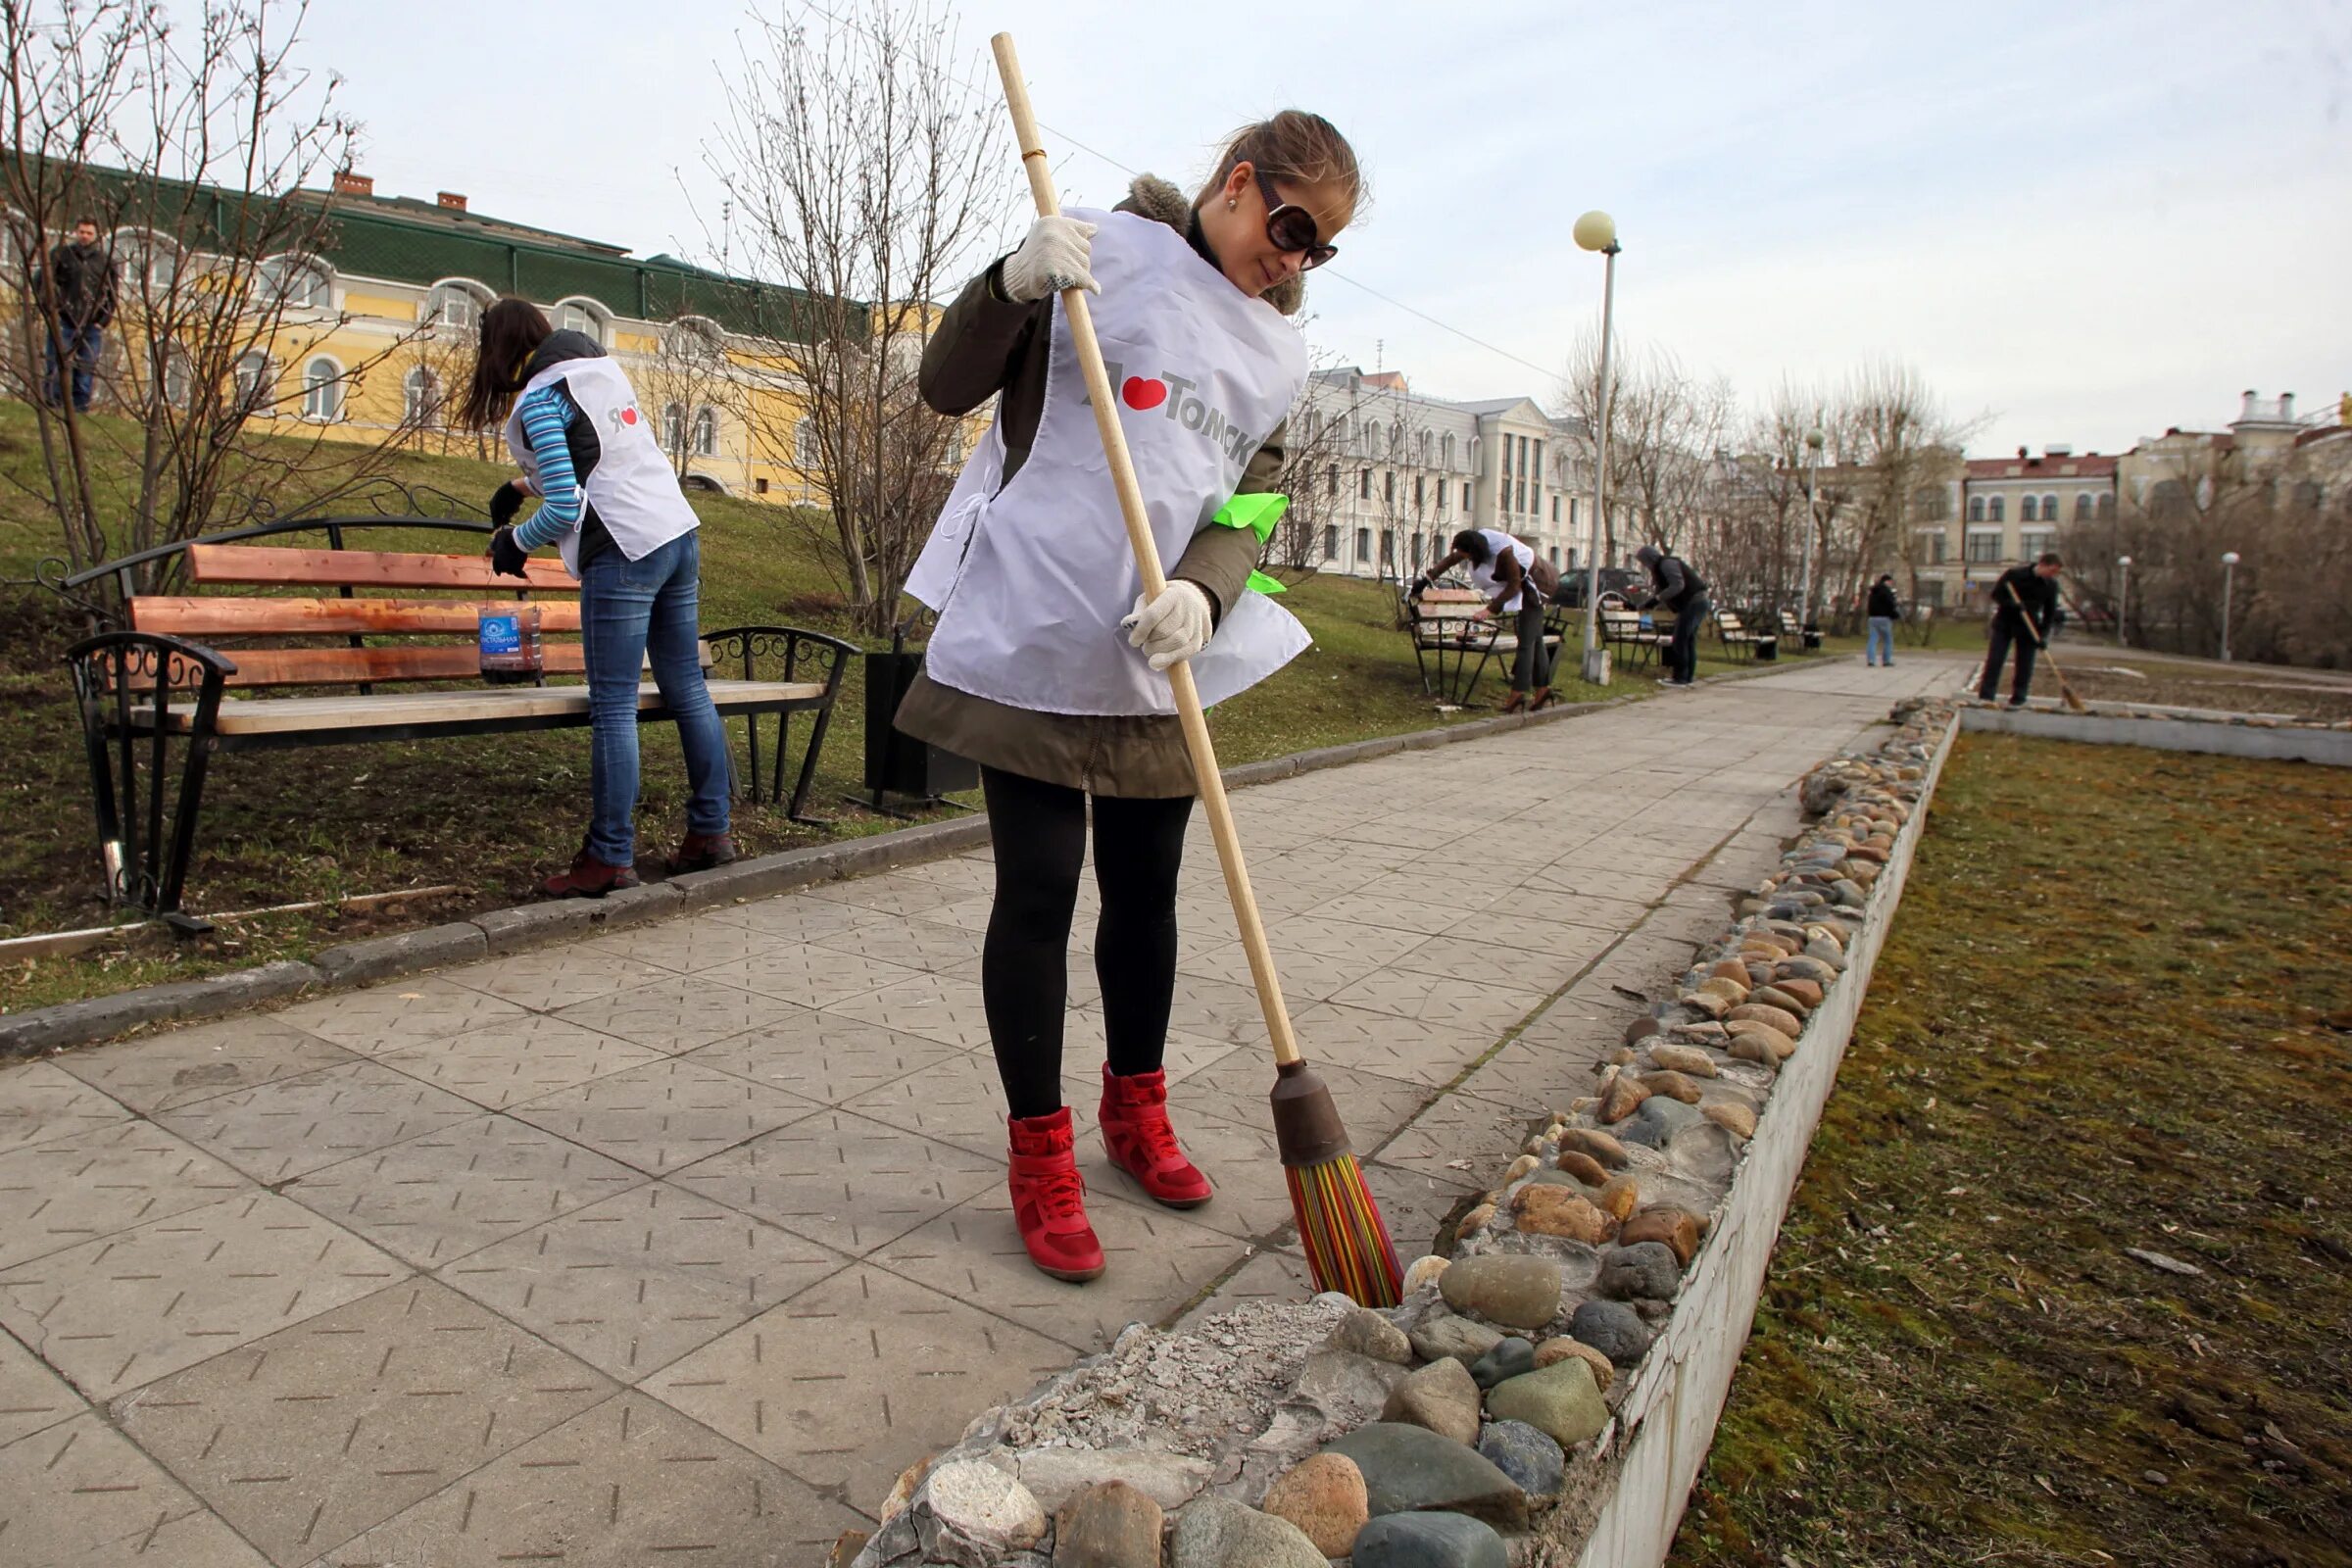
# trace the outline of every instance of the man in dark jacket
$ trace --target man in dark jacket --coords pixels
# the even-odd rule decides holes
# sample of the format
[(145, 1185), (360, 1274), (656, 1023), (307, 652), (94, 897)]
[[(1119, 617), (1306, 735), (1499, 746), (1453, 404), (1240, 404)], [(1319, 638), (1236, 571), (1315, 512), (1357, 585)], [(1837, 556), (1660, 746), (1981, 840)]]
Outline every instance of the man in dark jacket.
[(1707, 584), (1680, 558), (1664, 553), (1653, 546), (1645, 546), (1637, 552), (1637, 560), (1648, 570), (1652, 588), (1646, 604), (1671, 609), (1677, 615), (1668, 651), (1671, 672), (1668, 686), (1688, 689), (1694, 681), (1697, 634), (1712, 609), (1706, 597)]
[(2035, 563), (2011, 568), (1997, 580), (1992, 594), (1994, 612), (1989, 631), (1990, 642), (1978, 693), (1981, 700), (1993, 700), (2002, 664), (2014, 644), (2017, 662), (2009, 707), (2022, 708), (2027, 702), (2037, 649), (2057, 619), (2058, 596), (2055, 582), (2064, 564), (2056, 553), (2044, 553)]
[(1900, 611), (1892, 574), (1884, 572), (1870, 590), (1867, 606), (1868, 633), (1866, 648), (1866, 664), (1891, 666), (1893, 650), (1893, 632)]
[(72, 241), (55, 247), (34, 278), (35, 296), (52, 328), (45, 343), (43, 398), (52, 408), (61, 406), (61, 362), (70, 355), (74, 361), (73, 397), (75, 412), (87, 412), (91, 405), (104, 329), (111, 321), (118, 298), (113, 257), (98, 244), (99, 230), (95, 220), (85, 218), (75, 222)]

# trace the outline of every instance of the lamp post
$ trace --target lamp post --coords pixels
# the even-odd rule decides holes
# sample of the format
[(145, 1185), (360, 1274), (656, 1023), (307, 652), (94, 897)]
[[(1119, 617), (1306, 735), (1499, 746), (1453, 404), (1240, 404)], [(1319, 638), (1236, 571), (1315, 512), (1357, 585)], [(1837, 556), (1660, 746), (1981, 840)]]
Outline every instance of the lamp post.
[(1804, 440), (1809, 452), (1810, 471), (1808, 490), (1808, 530), (1804, 540), (1800, 584), (1800, 639), (1805, 647), (1811, 647), (1818, 628), (1812, 612), (1811, 597), (1813, 558), (1820, 531), (1818, 475), (1822, 453), (1826, 445), (1826, 432), (1817, 427), (1807, 431)]
[(2132, 562), (2129, 554), (2119, 558), (2118, 564), (2121, 574), (2118, 614), (2118, 648), (2128, 647), (2129, 576)]
[(2230, 662), (2230, 630), (2234, 569), (2240, 558), (2237, 552), (2225, 552), (2221, 559), (2225, 568), (2225, 590), (2222, 620), (2220, 657), (2223, 662)]
[(1612, 415), (1612, 354), (1614, 263), (1621, 250), (1613, 218), (1596, 209), (1580, 216), (1572, 230), (1579, 248), (1604, 255), (1604, 303), (1600, 356), (1596, 446), (1582, 673), (1588, 683), (1607, 685), (1610, 678), (1608, 653), (1598, 634), (1597, 607), (1598, 579), (1605, 514), (1609, 428)]

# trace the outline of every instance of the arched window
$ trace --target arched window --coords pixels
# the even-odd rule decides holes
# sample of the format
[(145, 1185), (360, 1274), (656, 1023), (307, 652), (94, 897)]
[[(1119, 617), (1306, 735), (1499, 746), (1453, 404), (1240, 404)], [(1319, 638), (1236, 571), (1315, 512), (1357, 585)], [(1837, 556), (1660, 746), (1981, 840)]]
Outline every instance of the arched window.
[(331, 357), (318, 356), (305, 367), (303, 412), (305, 418), (330, 422), (341, 416), (343, 402), (342, 368)]
[(2111, 520), (2116, 514), (2116, 496), (2111, 492), (2099, 494), (2097, 501), (2097, 515), (2102, 520)]
[(602, 347), (607, 346), (607, 316), (602, 307), (588, 300), (576, 298), (561, 302), (555, 307), (553, 323), (557, 329), (580, 332)]
[(1984, 498), (1980, 496), (1970, 498), (1968, 509), (1968, 521), (1981, 522), (1985, 519), (1985, 505)]
[(2077, 521), (2088, 520), (2093, 514), (2095, 506), (2094, 495), (2089, 492), (2079, 492), (2076, 498), (2074, 516)]
[(477, 327), (482, 311), (496, 298), (487, 286), (466, 279), (451, 279), (435, 284), (427, 296), (424, 323), (429, 326), (469, 331)]
[(724, 335), (715, 322), (705, 317), (688, 315), (671, 322), (665, 333), (665, 344), (674, 356), (700, 363), (714, 362), (723, 357)]
[(2005, 513), (2005, 502), (2003, 497), (1994, 496), (1989, 499), (1988, 512), (1988, 520), (1995, 522), (2003, 521)]
[(714, 410), (705, 407), (697, 411), (693, 424), (694, 453), (703, 457), (716, 457), (718, 452), (717, 429), (717, 417)]
[(2044, 494), (2042, 498), (2041, 517), (2045, 522), (2054, 522), (2060, 519), (2059, 499), (2056, 494)]
[(662, 447), (665, 451), (675, 453), (684, 451), (686, 440), (685, 410), (681, 404), (673, 402), (662, 407), (661, 417)]
[(1454, 466), (1454, 453), (1455, 449), (1454, 436), (1449, 432), (1443, 436), (1441, 443), (1441, 453), (1442, 466), (1450, 471)]
[(794, 441), (794, 461), (796, 466), (805, 470), (815, 468), (820, 461), (821, 451), (816, 432), (811, 422), (804, 418), (796, 423)]
[(179, 250), (172, 242), (144, 228), (119, 229), (111, 239), (112, 251), (123, 292), (135, 297), (148, 293), (159, 295), (168, 294), (175, 282), (180, 264)]
[(332, 307), (332, 278), (327, 267), (315, 259), (292, 255), (265, 259), (255, 268), (255, 289), (264, 303), (281, 303), (287, 307), (327, 309)]
[(416, 428), (435, 428), (441, 423), (443, 398), (439, 378), (426, 367), (416, 366), (407, 373), (403, 381), (404, 403), (404, 422)]
[(1425, 428), (1418, 433), (1418, 464), (1424, 467), (1428, 467), (1432, 461), (1434, 439), (1433, 432)]
[(1917, 487), (1913, 497), (1913, 511), (1915, 519), (1925, 521), (1942, 521), (1947, 515), (1947, 499), (1945, 489), (1940, 485), (1930, 484)]
[(157, 377), (164, 402), (172, 408), (184, 410), (189, 407), (193, 388), (194, 372), (193, 362), (184, 350), (174, 344), (156, 354), (154, 373)]
[(236, 412), (241, 416), (248, 416), (265, 410), (273, 401), (275, 371), (266, 355), (257, 350), (248, 352), (237, 360), (234, 367), (232, 391)]
[(2035, 521), (2038, 516), (2038, 509), (2036, 497), (2028, 494), (2021, 500), (2020, 520), (2026, 522)]

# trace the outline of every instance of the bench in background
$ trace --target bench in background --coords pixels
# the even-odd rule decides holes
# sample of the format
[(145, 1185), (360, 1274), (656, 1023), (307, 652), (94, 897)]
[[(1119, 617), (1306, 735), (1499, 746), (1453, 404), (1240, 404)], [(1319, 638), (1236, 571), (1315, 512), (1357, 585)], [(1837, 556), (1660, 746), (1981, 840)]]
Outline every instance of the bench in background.
[[(1489, 601), (1476, 590), (1438, 587), (1404, 599), (1408, 626), (1426, 695), (1454, 706), (1465, 707), (1490, 663), (1499, 661), (1506, 673), (1519, 649), (1515, 613), (1481, 622), (1473, 614)], [(1552, 606), (1546, 610), (1544, 636), (1544, 645), (1556, 651), (1561, 641), (1560, 609)]]

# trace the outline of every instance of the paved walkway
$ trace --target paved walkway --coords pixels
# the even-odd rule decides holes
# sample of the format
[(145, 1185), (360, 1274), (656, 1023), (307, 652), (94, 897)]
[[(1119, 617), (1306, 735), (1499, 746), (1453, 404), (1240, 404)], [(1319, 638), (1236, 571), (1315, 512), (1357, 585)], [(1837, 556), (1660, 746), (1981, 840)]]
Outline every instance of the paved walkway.
[[(1214, 1203), (1184, 1217), (1152, 1206), (1103, 1161), (1090, 1128), (1102, 1022), (1083, 956), (1073, 966), (1070, 1069), (1110, 1273), (1085, 1289), (1054, 1284), (1027, 1266), (1005, 1209), (1002, 1125), (976, 973), (993, 871), (983, 854), (29, 1064), (0, 1077), (0, 1560), (252, 1568), (263, 1564), (814, 1563), (915, 1458), (1129, 1323), (1303, 1285), (1266, 1117), (1262, 1028), (1205, 834), (1195, 834), (1169, 1065), (1187, 1143), (1222, 1185)], [(1236, 798), (1303, 1042), (1329, 1077), (1407, 1256), (1515, 1146), (1528, 1114), (1577, 1094), (1640, 990), (1676, 971), (1796, 825), (1788, 786), (1905, 694), (1950, 686), (1952, 664), (1920, 658), (1891, 673), (1838, 661), (1474, 743), (1306, 775)]]

